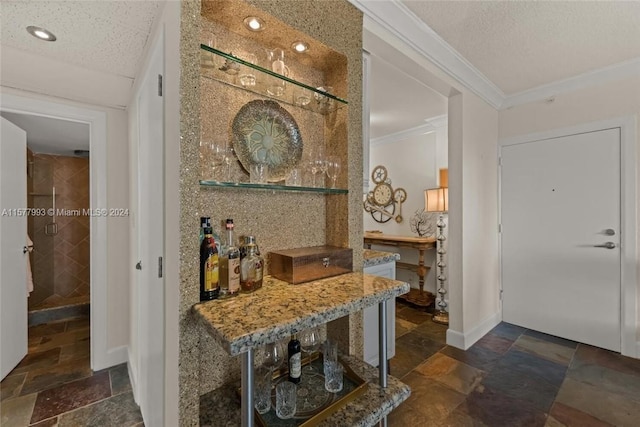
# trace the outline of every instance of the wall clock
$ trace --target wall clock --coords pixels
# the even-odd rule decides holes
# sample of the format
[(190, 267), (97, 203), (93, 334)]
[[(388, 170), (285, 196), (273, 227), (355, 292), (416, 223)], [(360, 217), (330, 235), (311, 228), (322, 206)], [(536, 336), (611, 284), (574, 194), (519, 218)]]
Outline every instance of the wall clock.
[[(393, 219), (400, 224), (403, 220), (401, 209), (402, 203), (406, 200), (407, 194), (403, 188), (393, 189), (386, 167), (379, 165), (374, 168), (371, 176), (374, 183), (376, 184), (373, 190), (368, 193), (364, 202), (364, 207), (365, 211), (371, 214), (374, 220), (380, 223), (385, 223)], [(396, 214), (396, 207), (399, 212)]]

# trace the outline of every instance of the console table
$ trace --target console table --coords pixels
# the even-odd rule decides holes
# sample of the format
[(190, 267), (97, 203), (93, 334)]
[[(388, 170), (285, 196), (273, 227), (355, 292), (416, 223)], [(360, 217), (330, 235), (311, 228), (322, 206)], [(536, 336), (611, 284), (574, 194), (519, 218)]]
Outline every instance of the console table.
[(369, 250), (372, 244), (377, 245), (412, 248), (418, 250), (419, 256), (418, 265), (399, 262), (395, 263), (398, 268), (408, 269), (415, 272), (418, 276), (419, 280), (419, 289), (411, 289), (408, 293), (397, 297), (421, 307), (426, 307), (432, 304), (435, 299), (433, 294), (424, 290), (424, 281), (430, 267), (424, 265), (424, 259), (425, 251), (436, 248), (436, 237), (421, 237), (390, 235), (381, 233), (371, 232), (364, 232), (364, 243)]

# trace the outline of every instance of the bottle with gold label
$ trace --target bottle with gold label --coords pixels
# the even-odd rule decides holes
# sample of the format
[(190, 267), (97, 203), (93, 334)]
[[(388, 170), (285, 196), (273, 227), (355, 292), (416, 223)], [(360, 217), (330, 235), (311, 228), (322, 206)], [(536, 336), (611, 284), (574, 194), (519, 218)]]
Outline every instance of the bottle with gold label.
[(264, 260), (258, 253), (258, 249), (253, 236), (248, 236), (249, 243), (245, 245), (246, 255), (241, 259), (240, 266), (240, 284), (241, 292), (252, 292), (262, 287)]
[(205, 227), (204, 232), (205, 236), (200, 247), (200, 300), (204, 301), (216, 299), (219, 295), (219, 277), (218, 252), (211, 227)]
[(240, 254), (239, 249), (235, 246), (234, 227), (233, 219), (226, 219), (226, 225), (227, 239), (225, 248), (225, 252), (220, 259), (220, 298), (228, 298), (237, 295), (240, 289)]

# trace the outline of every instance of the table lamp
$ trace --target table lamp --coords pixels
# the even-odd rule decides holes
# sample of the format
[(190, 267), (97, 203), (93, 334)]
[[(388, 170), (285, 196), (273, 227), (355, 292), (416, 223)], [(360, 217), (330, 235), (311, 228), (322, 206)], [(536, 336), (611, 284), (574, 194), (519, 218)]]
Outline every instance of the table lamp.
[(449, 315), (447, 311), (447, 304), (445, 298), (447, 291), (445, 287), (446, 278), (445, 273), (446, 264), (444, 260), (444, 255), (447, 252), (444, 246), (445, 238), (443, 231), (446, 226), (443, 213), (448, 211), (448, 187), (439, 187), (425, 190), (425, 210), (428, 212), (437, 212), (441, 214), (436, 225), (438, 229), (437, 242), (437, 250), (438, 258), (437, 262), (438, 272), (437, 278), (439, 285), (437, 292), (438, 296), (438, 300), (436, 303), (437, 309), (432, 319), (434, 322), (448, 325), (449, 321)]

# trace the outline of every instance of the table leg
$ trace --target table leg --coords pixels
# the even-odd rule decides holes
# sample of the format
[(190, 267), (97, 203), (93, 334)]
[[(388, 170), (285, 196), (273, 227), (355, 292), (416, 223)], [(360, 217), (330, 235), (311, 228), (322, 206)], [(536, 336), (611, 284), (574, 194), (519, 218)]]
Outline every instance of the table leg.
[(417, 271), (417, 274), (419, 278), (419, 285), (420, 295), (422, 298), (424, 291), (424, 287), (425, 277), (427, 273), (427, 270), (425, 266), (424, 258), (425, 254), (425, 250), (423, 249), (419, 249), (419, 259)]
[[(387, 300), (384, 300), (379, 303), (379, 358), (379, 384), (382, 389), (387, 388), (388, 384), (387, 343)], [(380, 426), (385, 427), (387, 426), (387, 417), (385, 416), (380, 421)]]
[(254, 372), (253, 368), (254, 358), (254, 349), (249, 349), (248, 351), (242, 354), (241, 377), (241, 388), (242, 392), (241, 397), (241, 423), (242, 427), (254, 427)]

